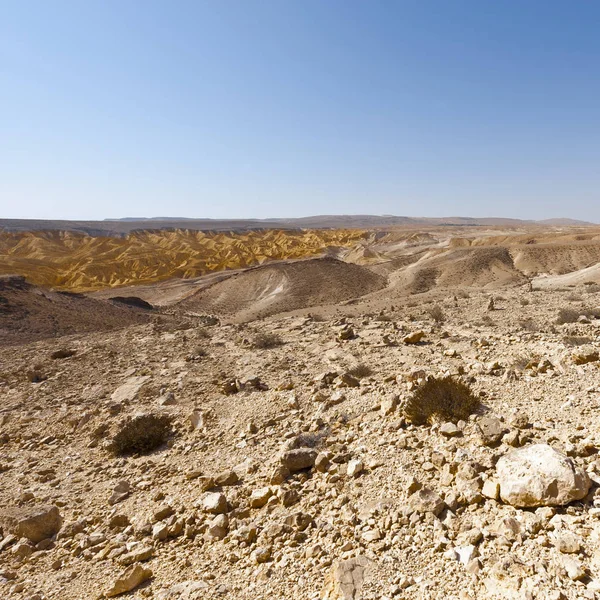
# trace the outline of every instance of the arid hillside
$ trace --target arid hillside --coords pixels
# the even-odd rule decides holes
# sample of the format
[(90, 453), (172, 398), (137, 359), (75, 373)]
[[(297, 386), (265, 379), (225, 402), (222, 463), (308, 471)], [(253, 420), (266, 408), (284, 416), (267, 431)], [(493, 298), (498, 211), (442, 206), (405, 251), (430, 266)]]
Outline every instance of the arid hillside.
[(157, 282), (172, 278), (192, 278), (216, 271), (242, 268), (263, 263), (269, 260), (297, 259), (322, 254), (330, 247), (352, 246), (365, 239), (369, 234), (359, 230), (274, 230), (213, 233), (187, 230), (159, 231), (135, 231), (125, 236), (95, 236), (67, 231), (0, 232), (0, 274), (16, 274), (25, 276), (30, 283), (75, 291), (87, 291), (126, 285)]

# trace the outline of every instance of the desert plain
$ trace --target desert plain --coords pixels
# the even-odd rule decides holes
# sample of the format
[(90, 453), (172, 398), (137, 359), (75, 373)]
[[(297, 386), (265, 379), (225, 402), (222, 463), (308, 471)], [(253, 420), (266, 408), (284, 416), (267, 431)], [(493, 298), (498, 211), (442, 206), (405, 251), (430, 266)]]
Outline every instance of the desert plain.
[(115, 231), (86, 224), (30, 227), (2, 225), (0, 240), (0, 598), (28, 600), (81, 600), (90, 598), (362, 600), (407, 599), (600, 599), (600, 227), (570, 223), (480, 222), (372, 223), (366, 220), (340, 223), (249, 223), (214, 228), (140, 224)]

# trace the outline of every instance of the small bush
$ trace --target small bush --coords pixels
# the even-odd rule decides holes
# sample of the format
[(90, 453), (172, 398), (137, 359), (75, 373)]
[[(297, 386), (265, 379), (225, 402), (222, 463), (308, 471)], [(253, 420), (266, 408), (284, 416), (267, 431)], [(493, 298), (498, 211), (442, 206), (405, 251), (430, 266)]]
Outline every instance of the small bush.
[(438, 420), (455, 422), (461, 419), (467, 419), (480, 405), (479, 399), (474, 395), (469, 386), (451, 377), (451, 375), (440, 379), (433, 377), (428, 378), (426, 382), (419, 386), (409, 399), (404, 409), (405, 416), (414, 424), (419, 425)]
[(540, 331), (540, 328), (536, 322), (530, 317), (528, 318), (519, 320), (519, 327), (527, 331), (532, 332), (536, 332)]
[(530, 304), (530, 300), (529, 299), (525, 297), (521, 297), (519, 300), (521, 306), (527, 306)]
[(443, 323), (446, 319), (443, 309), (440, 305), (434, 305), (433, 307), (429, 308), (427, 312), (432, 319), (437, 323)]
[(134, 417), (125, 421), (118, 432), (113, 439), (110, 445), (110, 449), (112, 453), (118, 456), (147, 453), (163, 445), (171, 433), (171, 417), (164, 415), (147, 414)]
[(563, 342), (566, 346), (570, 346), (575, 347), (584, 345), (591, 344), (593, 340), (589, 337), (581, 336), (563, 336)]
[(68, 358), (74, 356), (76, 353), (76, 351), (71, 349), (59, 349), (51, 354), (51, 359), (55, 360)]
[(581, 313), (579, 311), (569, 308), (560, 308), (557, 319), (557, 324), (573, 323), (577, 322), (578, 319)]
[(252, 347), (259, 349), (267, 349), (272, 348), (283, 345), (283, 340), (278, 334), (270, 333), (257, 333), (252, 339)]
[(373, 371), (371, 367), (363, 363), (359, 363), (348, 370), (347, 372), (351, 375), (359, 379), (372, 375)]

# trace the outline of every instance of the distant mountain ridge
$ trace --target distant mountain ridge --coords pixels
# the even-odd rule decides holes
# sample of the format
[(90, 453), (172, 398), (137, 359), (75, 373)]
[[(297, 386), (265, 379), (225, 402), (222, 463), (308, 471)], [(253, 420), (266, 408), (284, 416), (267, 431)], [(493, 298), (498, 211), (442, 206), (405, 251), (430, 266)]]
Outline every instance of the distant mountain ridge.
[(436, 218), (383, 215), (318, 215), (296, 218), (248, 219), (205, 219), (170, 217), (133, 217), (95, 221), (16, 219), (0, 219), (0, 230), (11, 231), (29, 231), (52, 230), (79, 231), (92, 235), (123, 235), (138, 230), (183, 229), (205, 231), (235, 231), (269, 229), (341, 229), (350, 228), (363, 229), (400, 226), (488, 226), (497, 227), (546, 226), (592, 226), (596, 224), (590, 222), (566, 218), (556, 218), (537, 221), (496, 217), (478, 218), (453, 216)]

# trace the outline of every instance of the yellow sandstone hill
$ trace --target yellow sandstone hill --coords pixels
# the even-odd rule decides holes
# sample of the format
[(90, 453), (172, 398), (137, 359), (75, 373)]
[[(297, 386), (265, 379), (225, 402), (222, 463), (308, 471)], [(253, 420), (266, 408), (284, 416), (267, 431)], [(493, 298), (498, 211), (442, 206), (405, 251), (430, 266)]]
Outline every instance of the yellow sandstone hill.
[(16, 274), (24, 276), (33, 284), (77, 291), (89, 291), (125, 285), (150, 283), (176, 277), (192, 278), (216, 271), (242, 268), (275, 260), (295, 259), (321, 255), (330, 247), (351, 247), (366, 239), (370, 234), (360, 230), (267, 230), (244, 232), (206, 232), (185, 230), (134, 231), (124, 237), (92, 236), (77, 232), (63, 231), (0, 232), (0, 274)]

